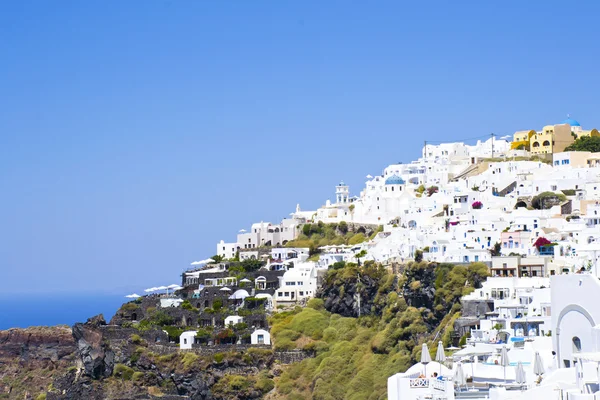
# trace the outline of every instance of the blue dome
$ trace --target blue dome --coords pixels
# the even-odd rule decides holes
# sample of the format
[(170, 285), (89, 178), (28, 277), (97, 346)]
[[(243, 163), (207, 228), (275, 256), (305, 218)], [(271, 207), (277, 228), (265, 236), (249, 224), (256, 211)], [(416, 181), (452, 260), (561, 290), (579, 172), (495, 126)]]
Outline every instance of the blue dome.
[(580, 127), (580, 126), (579, 122), (571, 118), (567, 118), (566, 120), (562, 121), (562, 124), (568, 124), (573, 127), (575, 126)]
[(393, 176), (388, 177), (385, 182), (386, 185), (392, 185), (396, 184), (403, 185), (405, 184), (405, 181), (400, 177), (396, 175), (391, 175)]

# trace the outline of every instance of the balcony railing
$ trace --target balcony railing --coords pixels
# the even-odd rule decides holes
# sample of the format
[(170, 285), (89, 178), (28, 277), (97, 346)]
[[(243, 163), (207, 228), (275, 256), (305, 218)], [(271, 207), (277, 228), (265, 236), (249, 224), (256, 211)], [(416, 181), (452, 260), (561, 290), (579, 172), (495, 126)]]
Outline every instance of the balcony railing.
[(410, 382), (410, 388), (428, 388), (429, 386), (429, 379), (425, 378), (418, 378), (414, 379), (411, 379)]
[(446, 388), (446, 384), (444, 381), (437, 379), (432, 379), (430, 380), (431, 388), (432, 388), (439, 391), (444, 391), (445, 393)]

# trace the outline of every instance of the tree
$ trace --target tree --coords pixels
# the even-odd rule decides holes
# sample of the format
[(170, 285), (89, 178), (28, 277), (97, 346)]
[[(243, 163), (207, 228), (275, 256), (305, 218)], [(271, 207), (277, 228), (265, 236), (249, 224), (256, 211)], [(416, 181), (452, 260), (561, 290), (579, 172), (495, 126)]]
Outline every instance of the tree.
[(489, 249), (491, 256), (500, 256), (501, 254), (501, 244), (500, 242), (496, 242), (491, 249)]
[(219, 263), (223, 261), (224, 259), (224, 257), (219, 255), (215, 255), (210, 258), (216, 262), (214, 263)]
[(438, 186), (429, 186), (431, 187), (427, 188), (427, 193), (429, 197), (433, 195), (433, 194), (438, 192), (439, 190)]
[(359, 267), (360, 265), (360, 258), (362, 258), (366, 256), (367, 255), (367, 251), (366, 250), (362, 250), (354, 256), (357, 260), (358, 262)]
[(575, 142), (565, 148), (565, 151), (583, 151), (596, 152), (600, 152), (600, 137), (596, 136), (583, 136), (573, 141)]
[(414, 254), (414, 260), (416, 263), (420, 263), (423, 259), (423, 251), (421, 250), (416, 250)]
[(243, 267), (246, 272), (250, 272), (255, 271), (261, 268), (263, 264), (261, 261), (254, 259), (247, 259), (241, 262), (241, 266)]
[[(341, 233), (345, 235), (348, 231), (348, 226), (346, 222), (345, 221), (341, 221), (338, 225), (338, 228)], [(350, 206), (353, 207), (353, 206), (354, 205)]]
[(556, 193), (548, 191), (543, 192), (536, 196), (534, 196), (531, 202), (533, 208), (540, 210), (544, 209), (548, 209), (557, 204), (566, 200), (566, 196), (561, 193)]

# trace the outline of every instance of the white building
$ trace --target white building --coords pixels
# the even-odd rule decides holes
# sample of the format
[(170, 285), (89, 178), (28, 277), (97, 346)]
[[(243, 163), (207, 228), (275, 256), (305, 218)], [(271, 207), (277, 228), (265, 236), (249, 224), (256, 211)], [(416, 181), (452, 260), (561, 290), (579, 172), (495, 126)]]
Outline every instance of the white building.
[(180, 336), (180, 349), (184, 350), (191, 349), (192, 349), (192, 346), (195, 342), (195, 340), (197, 333), (196, 331), (184, 331)]
[(297, 263), (294, 267), (285, 272), (283, 276), (279, 277), (279, 287), (275, 293), (274, 300), (277, 304), (289, 304), (302, 303), (315, 295), (317, 284), (317, 276), (316, 267), (314, 262), (304, 262), (302, 263)]
[(269, 345), (271, 344), (271, 340), (270, 333), (267, 331), (262, 329), (258, 329), (251, 333), (251, 344), (256, 345)]

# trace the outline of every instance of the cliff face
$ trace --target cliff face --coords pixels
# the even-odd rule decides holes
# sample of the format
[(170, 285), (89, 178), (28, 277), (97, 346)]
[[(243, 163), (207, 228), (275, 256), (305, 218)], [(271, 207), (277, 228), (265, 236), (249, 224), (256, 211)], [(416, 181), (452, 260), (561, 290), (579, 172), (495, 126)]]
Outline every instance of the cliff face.
[(54, 378), (64, 373), (70, 366), (74, 365), (76, 348), (71, 329), (65, 326), (58, 327), (34, 327), (23, 329), (12, 329), (0, 332), (0, 399), (7, 398), (23, 399), (34, 398), (39, 394), (47, 391)]

